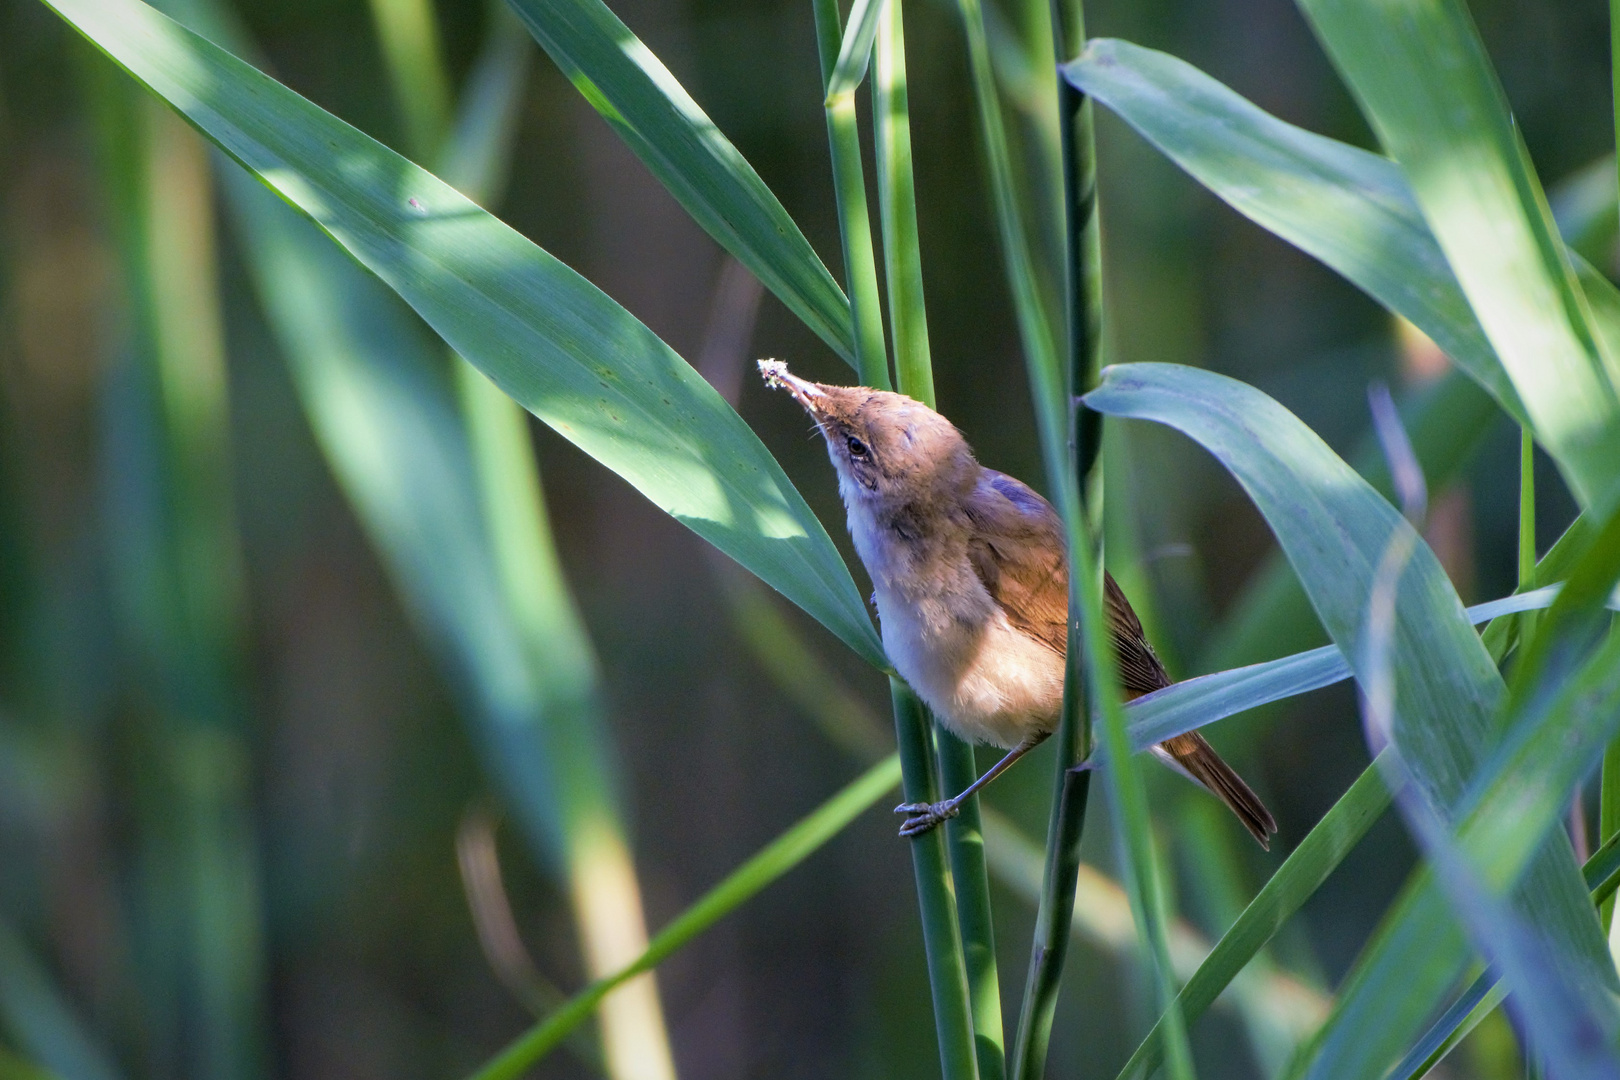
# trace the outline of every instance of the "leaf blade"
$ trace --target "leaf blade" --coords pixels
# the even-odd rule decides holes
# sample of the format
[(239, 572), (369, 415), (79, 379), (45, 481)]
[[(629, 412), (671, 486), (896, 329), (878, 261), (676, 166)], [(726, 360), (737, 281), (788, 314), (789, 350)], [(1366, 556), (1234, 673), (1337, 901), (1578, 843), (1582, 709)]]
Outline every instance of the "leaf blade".
[(1580, 505), (1605, 517), (1620, 500), (1620, 413), (1617, 370), (1594, 335), (1590, 311), (1477, 30), (1460, 0), (1407, 0), (1386, 6), (1329, 0), (1299, 0), (1301, 8), (1387, 151), (1401, 164), (1427, 222), (1526, 408), (1539, 442), (1549, 448)]
[(648, 329), (584, 279), (439, 180), (246, 64), (134, 0), (62, 0), (49, 6), (330, 236), (404, 298), (446, 341), (531, 412), (626, 479), (663, 509), (773, 585), (876, 666), (887, 664), (855, 585), (825, 531), (761, 443), (705, 381)]
[[(1506, 699), (1506, 688), (1432, 552), (1417, 539), (1403, 518), (1294, 416), (1257, 390), (1213, 373), (1164, 364), (1137, 364), (1108, 368), (1101, 386), (1086, 397), (1086, 405), (1108, 414), (1155, 420), (1181, 430), (1214, 454), (1253, 498), (1303, 582), (1322, 623), (1359, 673), (1359, 648), (1374, 571), (1391, 536), (1409, 535), (1415, 549), (1396, 607), (1395, 680), (1408, 712), (1396, 733), (1416, 777), (1437, 804), (1450, 807), (1461, 799), (1492, 743), (1495, 715)], [(1449, 910), (1432, 890), (1420, 890), (1409, 900), (1414, 916), (1389, 922), (1380, 947), (1403, 960), (1402, 980), (1374, 979), (1348, 992), (1333, 1016), (1323, 1056), (1345, 1075), (1373, 1075), (1389, 1065), (1418, 1033), (1417, 1026), (1451, 986), (1468, 952)], [(1594, 920), (1562, 919), (1578, 906), (1590, 908), (1566, 848), (1555, 836), (1520, 889), (1519, 900), (1562, 913), (1553, 928), (1591, 981), (1613, 981), (1613, 967)]]
[(790, 216), (753, 169), (651, 51), (599, 0), (508, 0), (531, 33), (583, 95), (705, 230), (743, 263), (833, 350), (853, 365), (855, 353), (848, 300)]
[(1097, 39), (1062, 71), (1071, 83), (1099, 100), (1186, 172), (1243, 215), (1336, 270), (1390, 310), (1416, 324), (1515, 417), (1528, 420), (1516, 392), (1427, 225), (1398, 165), (1386, 158), (1288, 124), (1267, 113), (1195, 67), (1173, 56), (1119, 40)]

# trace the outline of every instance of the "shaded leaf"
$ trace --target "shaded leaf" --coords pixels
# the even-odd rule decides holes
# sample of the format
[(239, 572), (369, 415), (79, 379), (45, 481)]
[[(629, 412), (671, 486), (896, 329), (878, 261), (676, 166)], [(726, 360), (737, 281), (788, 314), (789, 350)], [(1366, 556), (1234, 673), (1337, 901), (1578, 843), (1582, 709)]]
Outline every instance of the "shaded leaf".
[(853, 366), (854, 353), (849, 302), (794, 222), (754, 170), (652, 52), (599, 0), (508, 0), (532, 34), (584, 96), (691, 215), (718, 242), (742, 262), (830, 347)]
[[(1496, 715), (1507, 697), (1501, 679), (1434, 556), (1395, 510), (1294, 416), (1250, 386), (1207, 372), (1160, 363), (1108, 368), (1101, 386), (1086, 397), (1086, 405), (1108, 414), (1156, 420), (1183, 431), (1219, 458), (1255, 501), (1299, 576), (1323, 624), (1355, 669), (1375, 567), (1392, 536), (1409, 535), (1415, 551), (1398, 596), (1393, 633), (1397, 698), (1407, 705), (1396, 735), (1417, 782), (1436, 804), (1455, 806), (1492, 746)], [(1421, 889), (1406, 902), (1414, 917), (1391, 919), (1384, 944), (1405, 963), (1399, 982), (1381, 981), (1375, 993), (1346, 991), (1357, 1012), (1340, 1000), (1325, 1048), (1350, 1076), (1382, 1071), (1403, 1051), (1455, 980), (1468, 954), (1445, 904)], [(1565, 843), (1553, 837), (1518, 892), (1517, 904), (1537, 907), (1542, 927), (1582, 966), (1584, 979), (1605, 986), (1615, 975)]]

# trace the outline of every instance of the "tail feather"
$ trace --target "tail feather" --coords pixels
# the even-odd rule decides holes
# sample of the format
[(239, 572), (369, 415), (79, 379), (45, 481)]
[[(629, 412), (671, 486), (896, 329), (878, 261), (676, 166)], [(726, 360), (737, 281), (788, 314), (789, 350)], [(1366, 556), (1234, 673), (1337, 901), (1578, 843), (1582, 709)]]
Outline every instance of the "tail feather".
[(1229, 807), (1264, 849), (1269, 850), (1269, 837), (1278, 831), (1275, 820), (1260, 800), (1236, 772), (1222, 759), (1202, 736), (1194, 732), (1174, 737), (1155, 747), (1167, 762), (1207, 789)]

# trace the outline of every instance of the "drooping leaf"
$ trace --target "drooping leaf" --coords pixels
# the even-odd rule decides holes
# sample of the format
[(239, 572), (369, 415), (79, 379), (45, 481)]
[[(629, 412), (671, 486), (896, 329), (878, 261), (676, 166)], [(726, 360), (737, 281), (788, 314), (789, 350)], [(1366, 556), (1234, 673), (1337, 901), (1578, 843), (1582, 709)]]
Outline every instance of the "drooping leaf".
[(1240, 213), (1336, 270), (1388, 308), (1423, 330), (1516, 418), (1527, 419), (1519, 398), (1428, 227), (1399, 167), (1386, 158), (1278, 120), (1184, 60), (1120, 40), (1094, 38), (1080, 57), (1063, 67), (1064, 76), (1122, 118), (1164, 154)]
[(1611, 354), (1593, 328), (1592, 315), (1479, 34), (1461, 0), (1410, 0), (1372, 5), (1353, 0), (1299, 0), (1302, 9), (1387, 152), (1401, 165), (1418, 205), (1526, 409), (1539, 444), (1547, 447), (1581, 506), (1605, 517), (1620, 499), (1620, 356)]
[[(1295, 127), (1271, 116), (1209, 76), (1179, 59), (1122, 41), (1098, 39), (1063, 70), (1067, 78), (1105, 104), (1186, 171), (1245, 216), (1334, 268), (1390, 310), (1417, 324), (1521, 423), (1535, 418), (1538, 434), (1565, 472), (1587, 470), (1590, 483), (1602, 484), (1602, 453), (1578, 449), (1589, 439), (1604, 447), (1620, 437), (1604, 425), (1620, 425), (1620, 405), (1611, 411), (1609, 380), (1617, 367), (1606, 359), (1620, 354), (1620, 291), (1577, 254), (1563, 254), (1581, 288), (1568, 294), (1580, 300), (1581, 322), (1595, 337), (1592, 377), (1561, 390), (1545, 386), (1546, 372), (1512, 374), (1500, 361), (1400, 165), (1384, 157)], [(1531, 416), (1514, 380), (1538, 379), (1536, 394), (1561, 395), (1567, 406), (1611, 418), (1589, 424), (1574, 417)]]
[[(1399, 513), (1290, 413), (1257, 390), (1218, 375), (1172, 365), (1139, 364), (1111, 368), (1086, 405), (1105, 413), (1154, 420), (1180, 429), (1217, 456), (1255, 501), (1299, 576), (1323, 625), (1357, 670), (1356, 656), (1375, 567), (1391, 537), (1411, 530)], [(1414, 555), (1398, 597), (1394, 628), (1395, 685), (1406, 710), (1396, 734), (1414, 776), (1434, 802), (1449, 808), (1458, 803), (1492, 745), (1496, 716), (1506, 697), (1504, 685), (1432, 552), (1413, 536)], [(1345, 994), (1368, 1010), (1331, 1030), (1323, 1051), (1351, 1076), (1382, 1070), (1399, 1056), (1452, 985), (1469, 954), (1445, 904), (1421, 889), (1403, 906), (1413, 917), (1393, 919), (1383, 944), (1408, 962), (1400, 984), (1380, 986), (1381, 993)], [(1615, 978), (1567, 846), (1556, 835), (1541, 852), (1516, 895), (1516, 905), (1537, 907), (1543, 927), (1582, 968), (1583, 979), (1600, 986)], [(1343, 1019), (1348, 1011), (1342, 1002), (1334, 1017)]]
[(742, 262), (832, 349), (854, 366), (854, 349), (849, 302), (790, 216), (759, 176), (655, 55), (599, 0), (508, 0), (532, 34), (584, 96), (691, 215), (712, 237)]
[(449, 344), (544, 422), (632, 483), (663, 509), (736, 559), (813, 615), (870, 662), (884, 664), (882, 651), (858, 593), (825, 531), (758, 439), (701, 377), (643, 325), (588, 282), (433, 176), (234, 57), (135, 0), (63, 0), (52, 8), (399, 293)]

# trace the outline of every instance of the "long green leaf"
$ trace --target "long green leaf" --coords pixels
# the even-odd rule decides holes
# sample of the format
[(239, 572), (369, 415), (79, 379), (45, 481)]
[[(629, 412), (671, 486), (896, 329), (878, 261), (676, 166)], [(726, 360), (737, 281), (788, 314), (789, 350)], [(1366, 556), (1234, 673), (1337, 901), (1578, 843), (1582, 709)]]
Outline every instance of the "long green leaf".
[[(912, 155), (903, 13), (900, 0), (876, 0), (877, 15), (873, 44), (873, 137), (882, 246), (898, 390), (931, 407), (936, 406), (924, 293)], [(1005, 1041), (988, 872), (980, 816), (980, 799), (976, 793), (961, 805), (959, 814), (945, 824), (944, 830), (954, 886), (980, 1080), (1000, 1080), (1005, 1074)], [(945, 798), (968, 788), (978, 777), (973, 746), (937, 724), (931, 726)], [(855, 29), (854, 15), (844, 37), (846, 49)]]
[[(1303, 643), (1314, 643), (1325, 636), (1298, 579), (1280, 551), (1273, 551), (1255, 572), (1211, 637), (1211, 644), (1196, 662), (1200, 670), (1215, 671), (1276, 656)], [(1496, 403), (1471, 377), (1456, 369), (1405, 401), (1400, 414), (1431, 491), (1444, 491), (1459, 479), (1488, 432), (1494, 430), (1499, 413)], [(1380, 492), (1393, 495), (1388, 469), (1375, 440), (1369, 435), (1349, 462)]]
[[(1453, 1003), (1389, 1074), (1395, 1080), (1416, 1080), (1425, 1075), (1492, 1010), (1504, 999), (1506, 992), (1494, 971), (1487, 969)], [(1609, 839), (1583, 866), (1583, 879), (1591, 891), (1593, 903), (1600, 905), (1607, 903), (1620, 883), (1620, 835)]]
[(1300, 5), (1385, 148), (1401, 164), (1429, 226), (1525, 406), (1539, 443), (1548, 448), (1580, 504), (1605, 516), (1620, 500), (1620, 363), (1593, 334), (1591, 315), (1483, 44), (1462, 0), (1405, 0), (1373, 5), (1354, 0), (1300, 0)]
[[(1159, 742), (1235, 714), (1339, 682), (1351, 676), (1350, 666), (1336, 645), (1330, 645), (1274, 660), (1188, 679), (1127, 703), (1132, 750), (1139, 752)], [(1467, 619), (1476, 626), (1513, 613), (1539, 610), (1552, 605), (1560, 589), (1554, 585), (1466, 608)], [(1620, 592), (1608, 600), (1615, 609), (1620, 611)]]
[[(1220, 994), (1294, 913), (1310, 898), (1389, 805), (1390, 795), (1375, 766), (1369, 766), (1294, 850), (1220, 940), (1179, 993), (1179, 1006), (1189, 1026), (1212, 1005)], [(1162, 1060), (1165, 1019), (1161, 1017), (1121, 1070), (1121, 1080), (1150, 1077)]]
[(757, 174), (653, 53), (599, 0), (508, 0), (538, 41), (583, 95), (704, 229), (743, 263), (829, 346), (853, 365), (855, 358), (848, 301), (794, 222)]
[(551, 1016), (518, 1039), (470, 1079), (475, 1080), (514, 1080), (558, 1045), (567, 1033), (585, 1021), (609, 992), (630, 979), (652, 969), (810, 855), (895, 787), (901, 777), (898, 757), (891, 754), (744, 863), (683, 912), (653, 938), (644, 954), (623, 970), (593, 983)]
[[(1419, 786), (1404, 783), (1406, 754), (1396, 745), (1382, 759), (1403, 812), (1435, 867), (1434, 876), (1479, 948), (1514, 991), (1507, 1003), (1527, 1041), (1552, 1076), (1610, 1078), (1620, 1073), (1611, 1045), (1620, 1028), (1620, 1011), (1609, 983), (1589, 979), (1540, 928), (1557, 918), (1542, 910), (1535, 924), (1513, 912), (1504, 900), (1550, 830), (1558, 827), (1574, 785), (1620, 728), (1620, 634), (1593, 651), (1609, 621), (1602, 607), (1620, 574), (1620, 512), (1616, 512), (1575, 569), (1527, 654), (1517, 665), (1503, 744), (1480, 771), (1465, 799), (1461, 828), (1453, 838), (1442, 810), (1432, 804)], [(1385, 738), (1398, 703), (1388, 689), (1389, 622), (1374, 615), (1365, 650), (1370, 667), (1384, 666), (1385, 678), (1374, 671), (1364, 700), (1371, 738)], [(1390, 609), (1401, 578), (1393, 553), (1387, 557), (1369, 607), (1374, 612)], [(1398, 975), (1403, 957), (1384, 957), (1383, 970)], [(1329, 1052), (1315, 1070), (1330, 1075), (1336, 1063)], [(1368, 983), (1380, 973), (1374, 965)]]
[[(1106, 414), (1152, 419), (1180, 429), (1215, 454), (1243, 485), (1274, 530), (1326, 628), (1357, 669), (1366, 595), (1389, 537), (1411, 530), (1397, 512), (1292, 415), (1255, 389), (1214, 374), (1171, 365), (1143, 364), (1108, 369), (1102, 386), (1085, 401)], [(1456, 805), (1490, 747), (1497, 711), (1507, 696), (1500, 677), (1432, 553), (1413, 537), (1415, 554), (1402, 584), (1395, 627), (1395, 682), (1408, 711), (1396, 733), (1414, 775), (1437, 804)], [(1417, 1035), (1417, 1027), (1452, 985), (1467, 953), (1443, 902), (1421, 889), (1408, 901), (1415, 917), (1396, 920), (1383, 945), (1409, 962), (1400, 983), (1381, 982), (1382, 995), (1361, 992), (1355, 999), (1373, 1010), (1336, 1026), (1327, 1049), (1349, 1076), (1386, 1068)], [(1614, 980), (1613, 969), (1589, 912), (1566, 845), (1553, 838), (1518, 891), (1518, 902), (1540, 908), (1543, 928), (1580, 965), (1584, 978), (1602, 986)], [(1351, 1015), (1341, 1004), (1336, 1017)]]
[(1242, 214), (1343, 274), (1383, 305), (1417, 325), (1517, 418), (1527, 419), (1519, 398), (1429, 229), (1399, 167), (1386, 158), (1279, 121), (1195, 67), (1173, 56), (1119, 40), (1097, 39), (1062, 70), (1065, 77), (1116, 113), (1165, 155)]
[(706, 382), (644, 326), (584, 279), (434, 177), (235, 58), (134, 0), (63, 0), (52, 7), (70, 23), (401, 294), (447, 342), (535, 415), (629, 481), (661, 507), (783, 592), (874, 664), (884, 665), (883, 652), (849, 574), (824, 530), (765, 448)]

